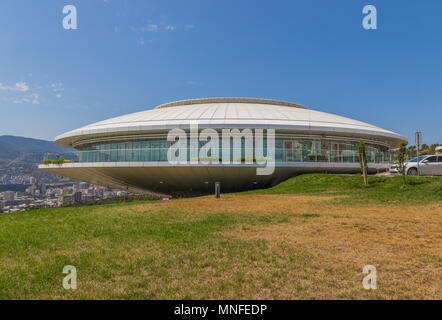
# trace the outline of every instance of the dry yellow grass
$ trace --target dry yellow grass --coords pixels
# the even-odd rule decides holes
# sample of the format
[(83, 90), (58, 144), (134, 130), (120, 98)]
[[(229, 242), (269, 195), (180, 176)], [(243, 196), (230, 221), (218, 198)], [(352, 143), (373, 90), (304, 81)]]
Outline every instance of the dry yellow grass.
[[(440, 299), (442, 287), (442, 204), (435, 202), (427, 205), (411, 206), (352, 205), (342, 196), (334, 196), (263, 194), (229, 194), (216, 199), (212, 196), (137, 204), (53, 209), (3, 216), (0, 225), (0, 299), (265, 299)], [(78, 267), (78, 289), (74, 291), (64, 290), (61, 284), (63, 277), (62, 268), (68, 264)], [(362, 268), (368, 264), (376, 266), (378, 273), (378, 289), (366, 291), (362, 286)]]
[[(287, 248), (299, 249), (309, 261), (304, 265), (285, 270), (294, 281), (287, 281), (287, 277), (282, 277), (276, 297), (285, 299), (302, 298), (413, 298), (436, 299), (442, 298), (442, 204), (435, 203), (424, 206), (351, 206), (332, 203), (334, 197), (287, 195), (223, 195), (221, 199), (210, 197), (203, 197), (195, 199), (184, 199), (141, 205), (136, 209), (150, 211), (173, 210), (181, 212), (196, 219), (215, 213), (234, 213), (240, 215), (270, 215), (283, 223), (249, 226), (241, 225), (233, 230), (222, 232), (222, 236), (248, 241), (262, 240), (268, 244), (269, 255), (282, 256), (281, 261)], [(378, 274), (378, 289), (371, 291), (363, 290), (361, 283), (363, 276), (362, 267), (369, 264), (376, 266)], [(267, 272), (272, 272), (273, 264), (258, 262), (248, 270), (251, 278), (257, 279)], [(253, 298), (273, 298), (276, 294), (262, 288), (253, 294)]]
[(299, 206), (307, 210), (315, 206), (320, 203), (337, 198), (336, 196), (314, 196), (306, 195), (302, 196), (296, 195), (241, 195), (229, 194), (217, 199), (212, 196), (207, 196), (195, 198), (186, 198), (170, 201), (166, 201), (150, 203), (137, 206), (140, 210), (153, 210), (157, 211), (166, 210), (176, 210), (187, 213), (191, 213), (204, 214), (209, 212), (216, 213), (222, 212), (227, 213), (256, 214), (260, 214), (265, 213), (269, 214), (276, 213), (299, 213)]

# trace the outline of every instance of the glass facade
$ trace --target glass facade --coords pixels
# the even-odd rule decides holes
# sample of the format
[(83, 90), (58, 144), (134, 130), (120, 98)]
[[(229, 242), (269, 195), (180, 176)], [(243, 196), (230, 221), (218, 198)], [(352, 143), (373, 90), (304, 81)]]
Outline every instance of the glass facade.
[[(70, 153), (58, 154), (47, 154), (44, 160), (54, 160), (63, 159), (71, 162), (168, 162), (167, 156), (169, 148), (174, 142), (170, 142), (165, 139), (146, 139), (138, 140), (117, 142), (99, 143), (87, 146), (83, 150)], [(275, 138), (275, 163), (308, 162), (358, 163), (358, 148), (359, 142), (352, 142), (328, 139), (301, 139), (295, 138)], [(366, 149), (367, 159), (369, 163), (393, 163), (395, 154), (384, 147), (377, 145), (366, 143)], [(230, 160), (243, 161), (255, 156), (253, 148), (246, 148), (244, 139), (242, 139), (240, 149), (233, 149), (233, 143), (231, 143), (230, 150)], [(221, 147), (221, 138), (218, 153), (219, 161), (226, 161), (226, 154)], [(191, 160), (190, 143), (187, 143), (187, 161)], [(264, 153), (264, 157), (268, 157), (266, 150), (266, 140), (264, 139), (263, 147)], [(198, 151), (208, 142), (200, 141)], [(208, 152), (207, 157), (213, 156)]]

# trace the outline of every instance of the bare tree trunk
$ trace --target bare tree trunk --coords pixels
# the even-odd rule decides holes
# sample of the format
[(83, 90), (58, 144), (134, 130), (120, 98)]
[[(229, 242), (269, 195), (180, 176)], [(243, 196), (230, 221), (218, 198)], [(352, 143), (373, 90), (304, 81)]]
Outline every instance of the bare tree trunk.
[(367, 170), (365, 161), (364, 160), (366, 159), (362, 159), (362, 173), (365, 186), (366, 185), (368, 185)]
[(367, 173), (366, 158), (365, 145), (363, 141), (361, 140), (360, 140), (358, 149), (359, 159), (360, 164), (363, 178), (364, 182), (364, 185), (368, 185)]

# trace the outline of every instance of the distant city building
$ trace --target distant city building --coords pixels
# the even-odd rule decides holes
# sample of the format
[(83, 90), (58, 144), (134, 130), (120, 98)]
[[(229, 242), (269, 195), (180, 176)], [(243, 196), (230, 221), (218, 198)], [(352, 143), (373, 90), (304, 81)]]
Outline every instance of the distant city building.
[(79, 191), (77, 191), (73, 194), (74, 198), (74, 202), (81, 202), (82, 200), (82, 193)]
[(7, 191), (5, 192), (4, 193), (4, 200), (10, 202), (10, 201), (14, 201), (15, 199), (15, 192), (13, 191)]
[[(10, 213), (33, 209), (50, 207), (67, 206), (81, 202), (92, 202), (103, 198), (103, 191), (108, 189), (103, 187), (96, 187), (87, 183), (76, 183), (76, 193), (72, 192), (74, 188), (72, 181), (50, 183), (48, 184), (39, 179), (32, 179), (37, 183), (26, 188), (26, 191), (17, 191), (7, 190), (0, 193), (0, 203), (1, 213)], [(0, 182), (5, 181), (9, 184), (17, 184), (10, 181), (19, 182), (18, 184), (28, 185), (30, 180), (31, 176), (27, 175), (9, 176), (11, 175), (0, 176)], [(110, 189), (106, 194), (108, 198), (115, 196), (117, 192)], [(95, 190), (99, 191), (99, 196), (95, 197)]]
[(40, 196), (44, 196), (46, 193), (47, 189), (45, 184), (43, 183), (41, 184), (40, 184), (39, 188)]
[(33, 197), (35, 194), (35, 190), (38, 188), (34, 185), (31, 186), (26, 189), (26, 192), (32, 195)]
[(90, 202), (95, 200), (95, 199), (94, 195), (90, 194), (83, 194), (82, 196), (82, 200), (86, 202)]
[(73, 195), (71, 194), (63, 194), (58, 197), (58, 201), (61, 206), (68, 205), (72, 204), (74, 201)]
[(90, 188), (89, 187), (89, 183), (85, 182), (80, 182), (79, 184), (79, 188), (82, 190)]

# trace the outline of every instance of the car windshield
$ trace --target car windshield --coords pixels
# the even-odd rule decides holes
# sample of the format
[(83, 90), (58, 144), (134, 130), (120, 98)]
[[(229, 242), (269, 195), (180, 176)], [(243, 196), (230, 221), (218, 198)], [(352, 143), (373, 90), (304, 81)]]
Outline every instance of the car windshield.
[[(417, 158), (418, 157), (414, 158), (408, 161), (411, 162), (417, 162)], [(422, 160), (427, 157), (425, 156), (420, 156), (419, 159), (420, 162)]]

